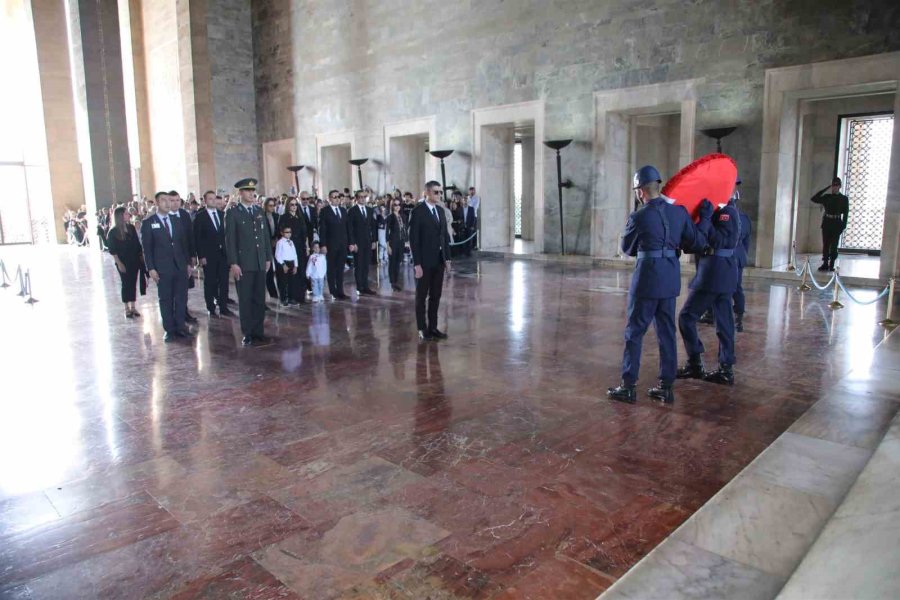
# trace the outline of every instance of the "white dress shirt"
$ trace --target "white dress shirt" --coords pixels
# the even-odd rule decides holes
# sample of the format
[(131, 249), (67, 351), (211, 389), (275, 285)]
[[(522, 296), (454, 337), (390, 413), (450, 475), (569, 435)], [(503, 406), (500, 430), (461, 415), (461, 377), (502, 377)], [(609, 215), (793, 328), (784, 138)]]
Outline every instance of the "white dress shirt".
[(280, 264), (283, 264), (287, 261), (292, 261), (296, 268), (298, 260), (296, 249), (292, 241), (289, 239), (282, 237), (276, 242), (275, 257), (276, 261)]

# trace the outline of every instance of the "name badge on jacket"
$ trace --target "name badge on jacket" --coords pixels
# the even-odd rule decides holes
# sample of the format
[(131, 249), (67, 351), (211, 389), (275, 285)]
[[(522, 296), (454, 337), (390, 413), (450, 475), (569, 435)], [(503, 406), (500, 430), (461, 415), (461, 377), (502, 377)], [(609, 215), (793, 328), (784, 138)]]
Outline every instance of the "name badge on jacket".
[(161, 225), (157, 223), (151, 223), (151, 229), (160, 229), (161, 227)]

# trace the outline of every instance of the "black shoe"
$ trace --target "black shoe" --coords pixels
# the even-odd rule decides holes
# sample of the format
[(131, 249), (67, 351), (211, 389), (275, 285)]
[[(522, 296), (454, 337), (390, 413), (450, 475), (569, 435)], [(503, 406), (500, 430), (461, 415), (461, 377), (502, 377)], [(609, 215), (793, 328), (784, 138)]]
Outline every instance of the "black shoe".
[(176, 336), (174, 333), (166, 332), (163, 337), (163, 341), (167, 343), (171, 342), (175, 340)]
[(378, 294), (373, 290), (369, 288), (366, 289), (359, 292), (362, 295), (367, 295), (374, 296)]
[(835, 266), (830, 264), (827, 270), (831, 272), (835, 271)]
[(281, 304), (281, 306), (286, 307), (290, 306), (288, 305), (290, 304), (286, 301), (282, 301)]
[(419, 330), (418, 332), (418, 336), (420, 340), (425, 341), (429, 341), (434, 339), (431, 332), (429, 331), (423, 330)]
[(432, 337), (436, 339), (440, 339), (443, 340), (448, 339), (448, 335), (445, 333), (435, 328), (432, 328), (429, 333)]
[(251, 336), (244, 336), (242, 339), (242, 346), (252, 346), (253, 342), (253, 341)]
[(691, 357), (684, 366), (678, 369), (676, 376), (679, 379), (703, 379), (705, 375), (705, 370), (702, 361), (699, 357)]
[(392, 287), (393, 291), (398, 292), (402, 291), (402, 289), (401, 287), (397, 285), (393, 285)]
[(705, 381), (722, 385), (734, 385), (734, 373), (731, 365), (720, 365), (719, 369), (705, 375), (704, 380)]
[(345, 294), (341, 294), (334, 297), (338, 300), (347, 300), (351, 297)]
[(700, 318), (698, 322), (705, 324), (714, 324), (714, 318), (713, 314), (711, 310), (706, 310)]
[(193, 316), (188, 313), (186, 313), (185, 317), (185, 321), (186, 323), (195, 324), (198, 322), (197, 318)]
[(125, 312), (125, 317), (129, 319), (133, 319), (134, 317), (133, 311), (127, 310)]
[(653, 399), (668, 404), (673, 404), (675, 400), (675, 396), (673, 387), (671, 383), (666, 383), (660, 380), (658, 386), (648, 389), (648, 395)]
[(613, 400), (630, 404), (635, 404), (636, 400), (636, 389), (634, 385), (625, 385), (624, 383), (614, 388), (608, 388), (607, 393), (607, 397)]
[(142, 315), (136, 310), (132, 310), (132, 316), (135, 317), (139, 317)]
[(827, 263), (823, 263), (817, 270), (820, 272), (825, 272), (829, 270), (829, 267)]
[(743, 324), (743, 315), (741, 314), (736, 314), (735, 317), (735, 330), (738, 332), (742, 332), (744, 331)]
[(190, 331), (186, 329), (182, 329), (175, 332), (175, 333), (178, 337), (187, 338), (192, 338), (193, 336)]
[(235, 313), (225, 307), (223, 307), (219, 309), (219, 315), (223, 317), (230, 317), (235, 316)]

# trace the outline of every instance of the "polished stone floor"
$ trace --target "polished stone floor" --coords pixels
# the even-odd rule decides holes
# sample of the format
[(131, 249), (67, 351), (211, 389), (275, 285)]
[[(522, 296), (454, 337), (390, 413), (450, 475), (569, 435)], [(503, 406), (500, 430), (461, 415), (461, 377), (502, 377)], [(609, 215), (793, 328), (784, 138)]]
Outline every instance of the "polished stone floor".
[[(643, 557), (802, 415), (841, 376), (872, 361), (872, 348), (882, 337), (883, 302), (831, 312), (820, 294), (750, 281), (745, 332), (738, 337), (737, 387), (727, 389), (697, 382), (680, 383), (675, 407), (654, 405), (642, 398), (635, 407), (609, 403), (602, 392), (618, 380), (628, 272), (522, 261), (459, 262), (445, 287), (442, 317), (451, 340), (424, 344), (416, 340), (411, 290), (394, 294), (381, 282), (382, 297), (271, 312), (266, 329), (278, 339), (267, 347), (242, 349), (236, 320), (206, 319), (200, 290), (190, 291), (190, 307), (201, 318), (194, 343), (163, 344), (153, 290), (138, 302), (143, 318), (125, 321), (118, 298), (118, 278), (109, 258), (86, 248), (2, 249), (10, 272), (20, 263), (30, 266), (37, 305), (25, 305), (12, 288), (0, 291), (2, 390), (0, 405), (0, 598), (503, 598), (592, 599)], [(658, 364), (653, 332), (647, 334), (641, 388), (651, 385)], [(715, 333), (706, 327), (707, 362), (714, 361)]]

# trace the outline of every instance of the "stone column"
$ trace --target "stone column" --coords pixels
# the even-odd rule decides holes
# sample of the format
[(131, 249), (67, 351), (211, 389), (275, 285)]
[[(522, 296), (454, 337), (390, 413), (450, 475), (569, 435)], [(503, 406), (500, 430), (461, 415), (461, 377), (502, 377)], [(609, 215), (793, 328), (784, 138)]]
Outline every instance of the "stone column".
[[(534, 240), (534, 201), (535, 179), (534, 167), (535, 163), (535, 137), (523, 137), (521, 142), (522, 150), (522, 187), (521, 206), (522, 240)], [(555, 182), (555, 163), (554, 163), (553, 178)]]
[(69, 5), (73, 63), (75, 76), (75, 99), (76, 113), (82, 116), (82, 169), (88, 214), (93, 214), (97, 208), (131, 200), (132, 193), (123, 81), (121, 48), (117, 3), (100, 0), (70, 0)]
[(85, 202), (82, 173), (78, 155), (78, 146), (66, 24), (66, 8), (64, 0), (50, 0), (31, 3), (46, 134), (54, 228), (57, 241), (61, 243), (67, 241), (61, 215), (70, 207), (76, 209)]
[(183, 116), (187, 190), (177, 190), (185, 197), (192, 191), (199, 195), (207, 188), (215, 188), (215, 168), (210, 60), (207, 37), (207, 0), (176, 0), (176, 9), (178, 28), (178, 51)]

